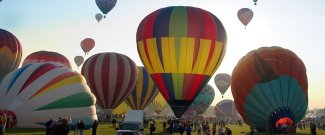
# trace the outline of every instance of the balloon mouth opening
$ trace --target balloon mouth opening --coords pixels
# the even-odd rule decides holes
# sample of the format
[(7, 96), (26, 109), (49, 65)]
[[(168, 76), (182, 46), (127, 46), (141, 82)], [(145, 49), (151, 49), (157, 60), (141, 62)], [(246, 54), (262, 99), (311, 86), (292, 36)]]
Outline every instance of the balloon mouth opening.
[(273, 126), (272, 127), (273, 129), (277, 129), (285, 127), (286, 128), (288, 126), (293, 125), (295, 120), (295, 116), (292, 110), (288, 108), (277, 108), (279, 109), (275, 109), (271, 115), (269, 120), (269, 124)]
[[(4, 124), (4, 122), (7, 122), (5, 123), (6, 127), (7, 128), (12, 128), (17, 125), (17, 118), (14, 112), (12, 111), (4, 110), (0, 110), (0, 120), (1, 124)], [(6, 121), (4, 121), (2, 120), (4, 119), (6, 118)]]

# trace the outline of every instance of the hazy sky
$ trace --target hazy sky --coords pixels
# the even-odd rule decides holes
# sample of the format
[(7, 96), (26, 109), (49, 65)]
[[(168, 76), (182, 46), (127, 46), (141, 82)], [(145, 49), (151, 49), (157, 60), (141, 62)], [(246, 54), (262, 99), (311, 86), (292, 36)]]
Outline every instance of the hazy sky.
[[(259, 0), (256, 6), (253, 5), (253, 0), (118, 0), (116, 7), (98, 24), (95, 18), (95, 14), (100, 12), (95, 3), (95, 0), (3, 0), (0, 4), (0, 28), (5, 29), (13, 33), (21, 42), (23, 49), (23, 59), (32, 52), (43, 50), (59, 52), (67, 57), (73, 66), (74, 70), (81, 71), (75, 65), (73, 60), (74, 56), (79, 55), (85, 56), (80, 46), (80, 41), (87, 37), (93, 38), (96, 42), (95, 48), (85, 58), (100, 52), (116, 52), (124, 54), (133, 59), (137, 65), (143, 65), (137, 53), (136, 44), (136, 32), (139, 22), (148, 14), (160, 8), (170, 6), (192, 6), (201, 8), (210, 11), (218, 17), (226, 28), (228, 38), (227, 51), (224, 60), (215, 74), (223, 72), (230, 74), (240, 58), (251, 50), (264, 46), (279, 46), (294, 51), (304, 62), (307, 70), (309, 89), (309, 108), (325, 108), (325, 59), (325, 16), (325, 0)], [(237, 18), (237, 10), (245, 7), (252, 9), (254, 13), (254, 17), (245, 31), (244, 27)], [(216, 89), (216, 97), (212, 105), (214, 105), (221, 100), (221, 96), (212, 79), (208, 82)], [(230, 87), (225, 95), (225, 99), (232, 99)]]

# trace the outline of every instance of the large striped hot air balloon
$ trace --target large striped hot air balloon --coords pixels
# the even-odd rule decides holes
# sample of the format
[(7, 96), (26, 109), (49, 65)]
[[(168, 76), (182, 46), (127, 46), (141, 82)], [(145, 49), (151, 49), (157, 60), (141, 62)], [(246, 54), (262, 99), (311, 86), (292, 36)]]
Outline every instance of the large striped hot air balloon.
[(302, 60), (292, 51), (279, 47), (262, 47), (258, 49), (250, 52), (240, 60), (234, 69), (232, 75), (232, 93), (238, 110), (241, 115), (246, 121), (248, 123), (255, 126), (259, 130), (265, 130), (266, 126), (271, 125), (275, 126), (278, 121), (281, 121), (282, 118), (286, 119), (288, 118), (296, 123), (300, 121), (305, 115), (308, 104), (308, 87), (306, 69)]
[(226, 40), (227, 38), (225, 29), (219, 19), (211, 13), (202, 9), (191, 7), (176, 6), (174, 7), (166, 7), (153, 12), (143, 19), (138, 27), (137, 34), (137, 46), (138, 52), (143, 63), (162, 94), (169, 104), (178, 118), (182, 116), (182, 115), (190, 105), (199, 91), (210, 80), (211, 76), (218, 68), (222, 61), (226, 51)]
[(128, 105), (134, 110), (143, 110), (147, 105), (153, 101), (153, 100), (157, 95), (159, 91), (157, 87), (153, 81), (144, 67), (138, 67), (138, 76), (136, 85), (133, 90), (129, 97), (125, 100)]
[(63, 55), (59, 53), (50, 51), (39, 51), (32, 53), (27, 56), (23, 62), (22, 66), (33, 63), (46, 62), (56, 62), (64, 65), (69, 68), (71, 68), (71, 65), (68, 59)]
[(95, 97), (91, 92), (83, 76), (60, 64), (54, 63), (37, 63), (33, 64), (30, 64), (13, 71), (6, 76), (0, 86), (0, 109), (3, 111), (12, 111), (16, 117), (17, 127), (32, 128), (44, 128), (44, 124), (50, 119), (57, 119), (60, 117), (71, 117), (73, 126), (77, 120), (83, 120), (86, 126), (90, 128), (93, 122), (97, 118), (95, 105), (96, 101)]
[(6, 74), (7, 74), (18, 67), (21, 61), (22, 54), (22, 50), (21, 45), (18, 39), (11, 33), (3, 29), (0, 29), (0, 83), (2, 79)]
[(82, 73), (85, 77), (89, 86), (97, 99), (97, 103), (104, 111), (105, 115), (111, 115), (112, 110), (125, 100), (130, 94), (135, 86), (138, 72), (136, 65), (130, 58), (122, 54), (114, 53), (101, 53), (94, 55), (87, 59), (83, 65), (82, 69)]

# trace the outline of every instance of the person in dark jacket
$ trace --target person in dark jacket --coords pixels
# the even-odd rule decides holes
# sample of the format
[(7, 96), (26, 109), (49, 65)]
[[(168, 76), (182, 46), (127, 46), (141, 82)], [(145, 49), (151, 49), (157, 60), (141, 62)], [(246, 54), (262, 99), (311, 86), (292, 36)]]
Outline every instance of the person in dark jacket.
[(93, 124), (92, 125), (92, 135), (96, 135), (98, 124), (98, 120), (94, 120)]

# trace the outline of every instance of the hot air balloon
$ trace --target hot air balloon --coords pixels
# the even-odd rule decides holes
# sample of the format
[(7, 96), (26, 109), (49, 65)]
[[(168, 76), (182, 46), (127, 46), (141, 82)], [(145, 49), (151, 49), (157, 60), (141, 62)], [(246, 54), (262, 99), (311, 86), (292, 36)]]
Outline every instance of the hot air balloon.
[(33, 63), (46, 62), (56, 62), (64, 65), (69, 68), (71, 68), (71, 65), (69, 61), (65, 56), (61, 54), (56, 52), (46, 51), (40, 51), (32, 53), (31, 54), (27, 56), (23, 62), (22, 66)]
[(302, 60), (293, 52), (287, 49), (275, 46), (273, 47), (262, 47), (256, 50), (250, 52), (240, 60), (234, 69), (232, 75), (232, 81), (231, 88), (237, 109), (241, 115), (246, 121), (248, 123), (255, 126), (257, 130), (265, 130), (266, 125), (273, 125), (274, 128), (278, 120), (279, 122), (283, 118), (288, 118), (297, 123), (304, 117), (308, 103), (308, 87), (306, 69)]
[(102, 12), (104, 14), (104, 18), (105, 18), (107, 13), (109, 12), (115, 7), (117, 0), (95, 0), (98, 7)]
[(125, 100), (128, 105), (134, 110), (143, 110), (148, 104), (152, 102), (152, 101), (157, 95), (159, 91), (157, 87), (154, 83), (153, 81), (144, 67), (138, 67), (138, 77), (136, 85), (132, 91), (132, 92), (129, 97)]
[(122, 102), (120, 105), (115, 108), (112, 112), (112, 114), (125, 115), (129, 109), (130, 111), (131, 109), (127, 103), (126, 102)]
[(50, 119), (56, 119), (60, 117), (71, 117), (73, 126), (77, 120), (83, 120), (86, 126), (90, 128), (92, 124), (93, 120), (97, 119), (95, 104), (96, 102), (96, 98), (91, 92), (83, 76), (60, 64), (54, 63), (35, 63), (33, 64), (29, 64), (11, 72), (4, 79), (0, 86), (0, 108), (4, 111), (11, 111), (16, 118), (17, 123), (16, 127), (31, 128), (44, 128), (44, 124)]
[(247, 8), (243, 8), (239, 10), (237, 14), (238, 17), (241, 22), (245, 27), (246, 30), (246, 27), (251, 20), (252, 20), (253, 16), (253, 11), (251, 9)]
[(166, 101), (160, 92), (159, 92), (157, 96), (155, 98), (151, 103), (152, 106), (157, 114), (158, 114), (167, 106), (167, 102)]
[(186, 112), (190, 113), (194, 111), (196, 112), (194, 113), (200, 115), (204, 113), (206, 109), (210, 106), (214, 99), (215, 95), (214, 89), (208, 83), (198, 94), (195, 98), (193, 102)]
[(98, 12), (95, 16), (96, 19), (99, 23), (103, 17), (103, 15), (99, 13)]
[(81, 56), (75, 56), (74, 59), (75, 63), (78, 67), (78, 69), (83, 62), (84, 62), (84, 58)]
[(240, 115), (236, 108), (234, 101), (229, 99), (224, 99), (217, 103), (214, 109), (215, 111), (215, 116), (216, 116), (221, 119), (239, 119), (240, 117)]
[(89, 51), (94, 48), (95, 44), (95, 41), (91, 38), (86, 38), (82, 40), (80, 44), (81, 46), (81, 47), (85, 53), (86, 54), (88, 54)]
[(86, 60), (82, 67), (82, 71), (81, 72), (85, 77), (89, 86), (92, 90), (97, 99), (97, 104), (104, 110), (105, 114), (110, 116), (113, 109), (115, 108), (129, 96), (133, 89), (136, 83), (138, 71), (135, 63), (128, 57), (122, 54), (115, 53), (111, 53), (105, 52), (107, 53), (100, 53), (92, 56)]
[(174, 7), (168, 7), (160, 9), (150, 14), (144, 18), (138, 27), (137, 34), (137, 46), (138, 52), (143, 63), (162, 94), (178, 118), (181, 117), (186, 110), (191, 104), (197, 94), (210, 79), (212, 74), (215, 72), (221, 63), (226, 51), (226, 40), (227, 38), (225, 29), (219, 19), (211, 13), (202, 9), (191, 7), (176, 6)]
[(255, 6), (256, 4), (257, 6), (257, 1), (259, 0), (253, 0)]
[(231, 83), (231, 76), (228, 74), (224, 73), (220, 73), (216, 75), (214, 79), (215, 84), (219, 90), (222, 96), (223, 99), (223, 96), (229, 87)]
[(22, 54), (22, 50), (21, 45), (18, 39), (11, 33), (3, 29), (0, 29), (0, 83), (2, 79), (6, 74), (7, 74), (18, 67), (21, 61)]

